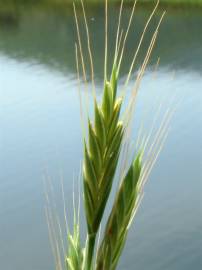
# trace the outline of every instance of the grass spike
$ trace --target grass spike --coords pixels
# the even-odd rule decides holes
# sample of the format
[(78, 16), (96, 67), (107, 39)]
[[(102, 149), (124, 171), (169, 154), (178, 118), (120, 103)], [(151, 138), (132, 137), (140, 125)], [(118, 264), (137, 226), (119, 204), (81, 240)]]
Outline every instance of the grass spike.
[[(164, 12), (154, 32), (143, 62), (139, 70), (128, 107), (125, 111), (124, 117), (120, 114), (124, 96), (123, 91), (120, 96), (118, 89), (118, 84), (119, 72), (129, 31), (131, 26), (137, 0), (135, 0), (133, 5), (125, 35), (121, 29), (121, 22), (123, 6), (123, 0), (121, 0), (115, 44), (114, 61), (109, 79), (108, 75), (108, 0), (105, 0), (105, 20), (104, 63), (104, 89), (100, 104), (98, 104), (95, 91), (93, 59), (91, 50), (89, 30), (83, 0), (80, 0), (82, 8), (87, 38), (88, 53), (90, 61), (91, 77), (94, 99), (94, 116), (93, 120), (88, 119), (87, 134), (83, 135), (84, 151), (84, 159), (82, 168), (85, 212), (87, 227), (87, 235), (85, 247), (82, 253), (79, 236), (79, 222), (75, 217), (74, 224), (73, 234), (68, 234), (69, 245), (68, 254), (66, 257), (67, 269), (82, 270), (115, 270), (124, 247), (129, 228), (139, 205), (142, 195), (142, 188), (153, 165), (153, 160), (147, 160), (147, 163), (143, 164), (142, 159), (143, 152), (139, 152), (134, 158), (126, 172), (125, 171), (130, 149), (129, 139), (131, 131), (131, 119), (135, 106), (137, 94), (142, 77), (149, 59), (157, 37), (159, 27), (164, 14)], [(115, 197), (112, 209), (107, 222), (102, 240), (97, 250), (96, 256), (94, 256), (94, 251), (97, 237), (107, 202), (110, 194), (120, 155), (123, 146), (124, 159), (121, 164), (124, 168), (124, 173), (121, 179), (119, 188)], [(75, 3), (73, 6), (77, 32), (78, 44), (78, 50), (75, 44), (77, 67), (77, 72), (79, 73), (79, 68), (78, 51), (79, 53), (85, 85), (87, 81), (79, 27)], [(167, 122), (159, 134), (157, 134), (158, 139), (154, 143), (155, 146), (148, 158), (154, 158), (155, 162), (165, 138), (167, 127)], [(127, 78), (125, 83), (127, 84), (132, 73), (134, 64), (148, 26), (158, 6), (158, 1), (144, 28), (141, 38), (131, 64)], [(142, 141), (142, 148), (146, 148), (149, 136)], [(57, 258), (59, 250), (56, 242), (56, 256)], [(82, 103), (81, 104), (81, 116), (83, 112)], [(59, 262), (57, 267), (62, 267)], [(87, 109), (87, 119), (89, 114)], [(73, 215), (76, 216), (75, 210)]]

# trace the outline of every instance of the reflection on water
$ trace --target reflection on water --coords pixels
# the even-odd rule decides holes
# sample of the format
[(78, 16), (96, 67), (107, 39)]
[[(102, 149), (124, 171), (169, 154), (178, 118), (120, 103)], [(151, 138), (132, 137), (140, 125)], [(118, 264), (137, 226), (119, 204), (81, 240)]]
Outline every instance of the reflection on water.
[[(81, 131), (79, 116), (79, 105), (75, 72), (74, 43), (76, 39), (75, 29), (71, 11), (65, 12), (48, 10), (24, 9), (11, 8), (0, 12), (0, 162), (1, 166), (0, 179), (0, 267), (5, 270), (44, 269), (54, 269), (50, 248), (44, 211), (43, 175), (50, 175), (54, 185), (56, 202), (61, 206), (60, 176), (62, 170), (65, 181), (65, 190), (69, 212), (68, 217), (72, 215), (71, 208), (73, 173), (77, 173), (82, 155)], [(131, 229), (128, 242), (119, 269), (135, 269), (148, 269), (155, 270), (166, 269), (179, 270), (200, 269), (202, 265), (202, 224), (201, 175), (202, 147), (201, 141), (202, 131), (201, 119), (202, 107), (202, 46), (202, 13), (198, 11), (168, 11), (161, 29), (148, 71), (144, 78), (138, 100), (136, 116), (137, 123), (147, 115), (150, 123), (159, 100), (163, 99), (166, 106), (181, 102), (172, 122), (169, 138), (146, 188), (146, 194), (135, 224)], [(100, 82), (102, 77), (103, 51), (103, 8), (88, 9), (89, 24), (92, 34), (96, 81)], [(137, 10), (133, 26), (135, 33), (131, 31), (124, 59), (122, 74), (126, 73), (131, 54), (137, 44), (142, 28), (149, 13), (141, 8)], [(113, 47), (114, 32), (116, 28), (117, 8), (113, 7), (110, 11), (110, 53)], [(148, 33), (136, 64), (141, 61), (150, 37)], [(123, 28), (125, 28), (130, 15), (129, 9), (124, 9)], [(153, 75), (153, 66), (160, 56), (159, 73)], [(158, 15), (153, 21), (152, 30), (156, 24)]]
[[(36, 62), (47, 65), (51, 68), (57, 69), (64, 72), (73, 72), (75, 68), (74, 43), (76, 39), (75, 27), (71, 12), (65, 13), (51, 11), (41, 12), (34, 10), (28, 11), (22, 9), (21, 12), (6, 14), (0, 16), (0, 33), (1, 37), (0, 42), (0, 46), (1, 52), (16, 59)], [(201, 73), (202, 65), (202, 56), (201, 52), (202, 34), (201, 30), (202, 20), (201, 12), (194, 11), (189, 13), (185, 10), (175, 12), (168, 10), (167, 15), (162, 25), (161, 30), (153, 57), (153, 64), (160, 56), (161, 60), (161, 66), (175, 70), (181, 69), (185, 70), (190, 69)], [(103, 59), (103, 37), (104, 33), (103, 22), (103, 9), (95, 9), (88, 11), (89, 19), (89, 24), (91, 31), (91, 36), (93, 43), (96, 73), (101, 76), (100, 69)], [(149, 15), (149, 11), (140, 10), (138, 10), (132, 28), (136, 30), (130, 32), (125, 58), (123, 72), (127, 72), (127, 64), (131, 54), (135, 49), (145, 22)], [(110, 15), (112, 19), (110, 22), (110, 49), (113, 50), (117, 20), (117, 12), (118, 8), (114, 7), (110, 11)], [(124, 14), (122, 24), (125, 30), (130, 14), (130, 8), (124, 10)], [(144, 43), (145, 49), (150, 39), (150, 35), (147, 35)], [(152, 30), (160, 14), (153, 19)], [(145, 50), (141, 50), (140, 55), (143, 56)], [(87, 52), (86, 46), (83, 52)], [(139, 57), (140, 62), (143, 57)]]

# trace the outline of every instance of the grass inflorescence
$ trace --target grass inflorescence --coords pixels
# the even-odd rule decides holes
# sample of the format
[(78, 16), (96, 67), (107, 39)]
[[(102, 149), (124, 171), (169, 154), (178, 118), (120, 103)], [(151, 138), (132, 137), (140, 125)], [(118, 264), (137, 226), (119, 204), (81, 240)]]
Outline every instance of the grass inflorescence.
[[(119, 91), (119, 76), (122, 60), (124, 56), (125, 46), (133, 17), (135, 12), (137, 1), (134, 1), (127, 28), (124, 33), (121, 29), (121, 19), (123, 7), (123, 1), (121, 1), (117, 27), (117, 31), (114, 54), (114, 60), (109, 77), (108, 72), (108, 7), (107, 0), (105, 2), (105, 48), (103, 86), (103, 94), (101, 100), (97, 98), (94, 78), (93, 57), (87, 20), (83, 0), (80, 1), (82, 7), (87, 40), (89, 60), (91, 72), (92, 91), (94, 108), (93, 118), (89, 116), (87, 102), (84, 109), (81, 99), (80, 101), (82, 122), (86, 120), (87, 124), (82, 123), (83, 129), (84, 158), (82, 169), (84, 209), (87, 227), (87, 233), (85, 246), (83, 248), (80, 239), (79, 220), (75, 216), (73, 233), (67, 232), (68, 236), (68, 251), (64, 253), (66, 270), (112, 270), (116, 269), (126, 241), (129, 228), (136, 213), (142, 197), (142, 190), (147, 179), (161, 150), (163, 144), (167, 135), (168, 126), (172, 113), (168, 111), (162, 121), (156, 133), (152, 142), (150, 142), (150, 133), (147, 138), (140, 140), (133, 152), (133, 157), (128, 166), (126, 161), (129, 157), (128, 142), (128, 138), (130, 138), (130, 130), (131, 121), (135, 106), (138, 90), (158, 34), (159, 27), (165, 13), (159, 18), (159, 22), (154, 31), (142, 64), (139, 69), (134, 86), (131, 92), (131, 97), (125, 111), (122, 108), (125, 97), (125, 90), (132, 75), (137, 55), (142, 43), (149, 24), (153, 17), (158, 7), (158, 1), (155, 6), (145, 25), (137, 48), (132, 58), (127, 77), (122, 91)], [(83, 78), (84, 84), (88, 87), (86, 75), (86, 63), (84, 59), (76, 6), (74, 3), (74, 11), (78, 40), (78, 44), (75, 45), (76, 57), (76, 63), (78, 75), (78, 81), (81, 82), (81, 73)], [(122, 172), (118, 176), (120, 180), (119, 187), (115, 196), (113, 202), (100, 243), (98, 240), (99, 231), (108, 200), (110, 196), (116, 172), (118, 167), (122, 167)], [(62, 263), (57, 263), (56, 268), (62, 270)], [(51, 218), (48, 218), (49, 223), (51, 226)]]

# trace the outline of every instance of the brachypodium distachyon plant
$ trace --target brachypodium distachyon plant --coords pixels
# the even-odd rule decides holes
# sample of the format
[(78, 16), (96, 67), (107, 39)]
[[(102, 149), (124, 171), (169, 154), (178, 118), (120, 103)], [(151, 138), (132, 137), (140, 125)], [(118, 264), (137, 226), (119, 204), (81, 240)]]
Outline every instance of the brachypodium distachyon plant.
[[(123, 0), (121, 2), (118, 23), (113, 66), (110, 77), (108, 77), (107, 69), (108, 45), (108, 13), (107, 0), (105, 2), (105, 53), (104, 76), (104, 87), (102, 99), (98, 101), (95, 91), (92, 51), (91, 50), (89, 32), (83, 1), (81, 1), (86, 31), (91, 71), (91, 77), (93, 89), (94, 117), (92, 120), (87, 114), (87, 131), (83, 138), (84, 148), (84, 158), (82, 170), (83, 186), (83, 197), (86, 221), (87, 225), (87, 238), (85, 246), (83, 250), (80, 241), (79, 223), (75, 217), (73, 235), (68, 231), (68, 250), (65, 256), (65, 267), (69, 270), (112, 270), (116, 269), (121, 254), (127, 237), (128, 230), (136, 212), (142, 196), (142, 189), (158, 156), (166, 137), (171, 113), (169, 112), (165, 115), (159, 128), (156, 133), (143, 162), (143, 158), (149, 139), (149, 135), (141, 147), (135, 151), (134, 157), (129, 166), (124, 167), (124, 174), (120, 174), (120, 184), (114, 199), (111, 211), (107, 220), (100, 244), (98, 242), (96, 251), (96, 241), (103, 216), (110, 194), (120, 158), (121, 152), (124, 147), (124, 141), (130, 130), (131, 118), (134, 110), (136, 98), (139, 86), (153, 48), (164, 13), (160, 17), (159, 22), (154, 32), (143, 62), (137, 74), (137, 76), (130, 100), (125, 113), (122, 113), (121, 110), (125, 95), (125, 88), (129, 81), (132, 73), (136, 58), (142, 43), (145, 33), (152, 18), (156, 11), (158, 5), (158, 1), (146, 24), (131, 63), (124, 87), (123, 91), (118, 91), (118, 82), (120, 69), (128, 33), (129, 32), (137, 1), (134, 2), (129, 21), (125, 34), (120, 30), (120, 26), (123, 6)], [(78, 39), (78, 48), (76, 44), (76, 57), (77, 69), (78, 75), (81, 65), (84, 81), (86, 81), (85, 63), (83, 55), (82, 46), (79, 27), (75, 3), (74, 10)], [(56, 254), (56, 269), (62, 270), (62, 264), (60, 260), (59, 252), (56, 244), (55, 252)], [(48, 219), (50, 225), (50, 215)], [(126, 157), (128, 152), (126, 148)], [(125, 164), (123, 160), (121, 165)]]

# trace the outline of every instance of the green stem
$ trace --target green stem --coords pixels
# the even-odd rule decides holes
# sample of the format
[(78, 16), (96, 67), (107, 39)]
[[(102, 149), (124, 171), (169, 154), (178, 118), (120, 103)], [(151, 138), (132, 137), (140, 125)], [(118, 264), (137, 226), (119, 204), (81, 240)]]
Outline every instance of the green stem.
[(86, 247), (86, 263), (85, 270), (91, 270), (92, 268), (92, 264), (94, 251), (96, 236), (96, 234), (88, 234), (87, 242)]

